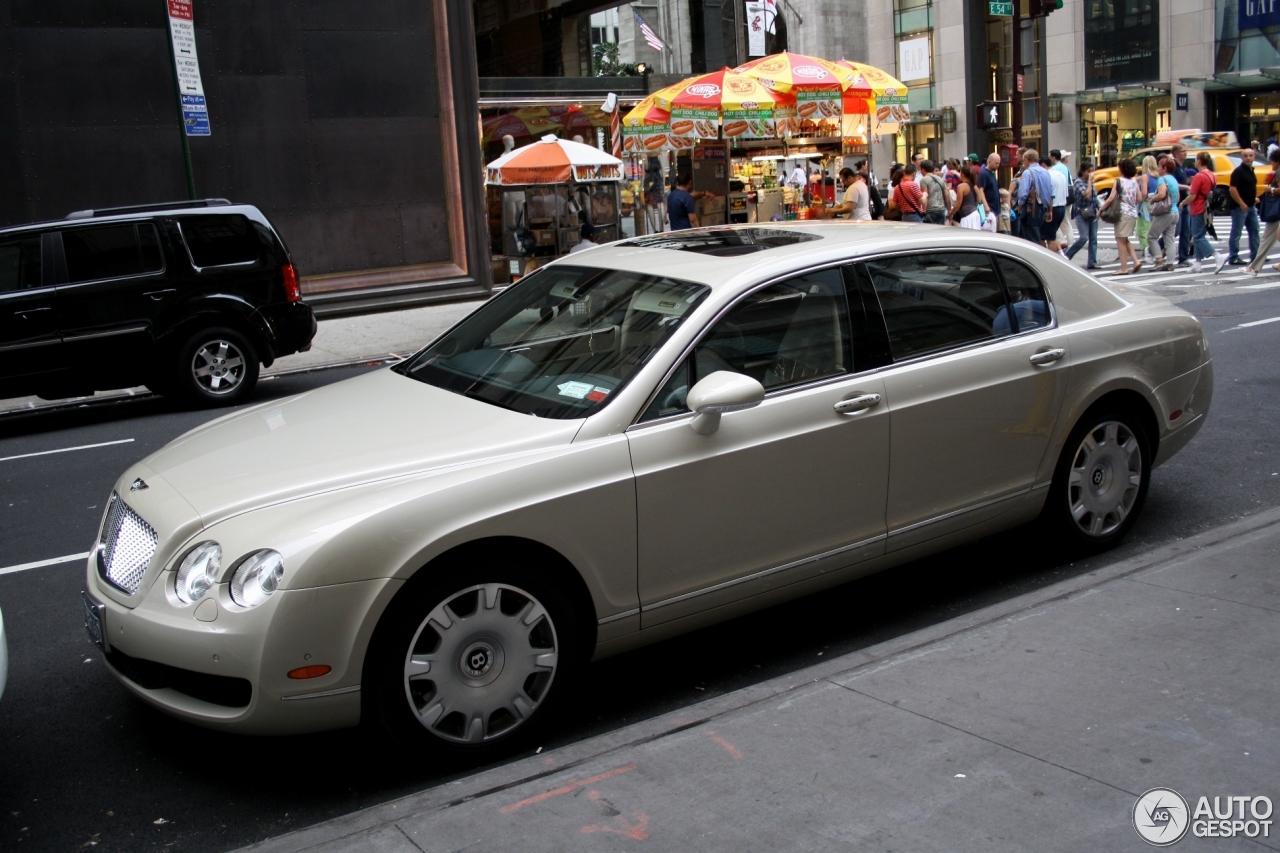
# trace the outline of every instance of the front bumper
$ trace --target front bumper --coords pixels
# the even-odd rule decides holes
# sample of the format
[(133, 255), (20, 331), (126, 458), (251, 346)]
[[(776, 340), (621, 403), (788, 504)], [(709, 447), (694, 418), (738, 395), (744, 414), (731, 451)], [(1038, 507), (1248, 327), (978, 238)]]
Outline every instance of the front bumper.
[[(88, 564), (88, 603), (100, 607), (104, 657), (111, 672), (135, 695), (165, 712), (198, 725), (247, 734), (297, 734), (352, 726), (360, 722), (360, 671), (375, 618), (402, 582), (382, 579), (299, 590), (280, 590), (258, 608), (246, 610), (232, 603), (226, 584), (217, 585), (198, 605), (178, 606), (172, 594), (174, 572), (164, 571), (137, 606), (130, 609), (102, 594), (94, 557)], [(328, 665), (332, 671), (316, 679), (292, 680), (287, 672), (309, 665)]]

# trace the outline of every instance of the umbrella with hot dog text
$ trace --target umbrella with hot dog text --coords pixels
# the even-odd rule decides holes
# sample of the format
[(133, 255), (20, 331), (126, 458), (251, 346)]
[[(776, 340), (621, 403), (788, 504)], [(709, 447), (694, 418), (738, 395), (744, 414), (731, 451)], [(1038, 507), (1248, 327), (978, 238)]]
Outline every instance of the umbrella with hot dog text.
[(486, 168), (486, 183), (506, 186), (550, 183), (616, 181), (622, 178), (622, 161), (595, 147), (546, 135), (541, 140), (514, 150), (492, 161)]
[(621, 126), (623, 138), (623, 149), (625, 153), (642, 153), (656, 151), (669, 147), (669, 135), (671, 131), (671, 119), (669, 111), (657, 106), (656, 93), (648, 96), (628, 112), (621, 120)]
[(779, 135), (778, 122), (795, 116), (795, 100), (790, 95), (770, 90), (752, 76), (737, 73), (726, 67), (718, 71), (693, 77), (655, 94), (656, 105), (671, 112), (671, 140), (672, 148), (690, 147), (696, 139), (717, 139), (722, 126), (726, 137), (771, 138)]
[(842, 90), (856, 81), (856, 72), (816, 57), (786, 51), (754, 60), (738, 67), (736, 71), (756, 78), (768, 89), (793, 96), (796, 101), (798, 123), (789, 130), (804, 136), (838, 134), (842, 112)]
[(854, 71), (857, 76), (851, 85), (844, 87), (843, 102), (845, 115), (866, 114), (874, 116), (881, 132), (896, 132), (898, 122), (909, 121), (908, 90), (905, 84), (881, 69), (867, 64), (841, 59), (835, 65)]

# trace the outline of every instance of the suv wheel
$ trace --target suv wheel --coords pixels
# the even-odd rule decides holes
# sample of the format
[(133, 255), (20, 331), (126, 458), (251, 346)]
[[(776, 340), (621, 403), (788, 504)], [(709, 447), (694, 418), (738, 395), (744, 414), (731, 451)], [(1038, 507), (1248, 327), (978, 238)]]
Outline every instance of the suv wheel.
[(485, 761), (527, 745), (550, 720), (583, 659), (577, 615), (561, 590), (538, 575), (497, 564), (460, 571), (448, 569), (429, 580), (412, 580), (383, 615), (366, 657), (364, 679), (365, 721), (379, 727), (400, 745), (441, 760)]
[(202, 330), (188, 339), (178, 352), (173, 385), (178, 394), (194, 402), (206, 405), (227, 405), (240, 402), (252, 392), (259, 375), (258, 357), (253, 345), (240, 333), (230, 328), (220, 327)]

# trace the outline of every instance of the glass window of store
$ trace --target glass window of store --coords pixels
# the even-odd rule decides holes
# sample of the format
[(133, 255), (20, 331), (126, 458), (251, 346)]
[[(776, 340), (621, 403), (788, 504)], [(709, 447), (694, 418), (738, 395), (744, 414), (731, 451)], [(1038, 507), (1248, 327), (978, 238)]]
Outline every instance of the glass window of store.
[(1091, 89), (1160, 79), (1159, 56), (1159, 0), (1092, 0), (1084, 4), (1086, 71), (1086, 87)]
[(922, 121), (915, 118), (936, 108), (933, 61), (933, 0), (894, 0), (895, 47), (897, 52), (897, 76), (908, 88), (908, 104), (914, 119), (895, 137), (895, 160), (906, 163), (912, 154), (918, 151), (935, 158), (940, 154), (937, 149), (940, 136), (940, 127), (936, 121)]

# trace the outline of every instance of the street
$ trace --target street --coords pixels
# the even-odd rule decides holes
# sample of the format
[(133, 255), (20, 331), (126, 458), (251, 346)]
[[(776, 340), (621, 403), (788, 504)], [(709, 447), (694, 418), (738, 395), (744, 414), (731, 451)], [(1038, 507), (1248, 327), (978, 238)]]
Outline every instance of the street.
[[(296, 738), (244, 738), (208, 732), (168, 718), (133, 699), (107, 673), (82, 627), (83, 558), (56, 561), (89, 551), (109, 488), (124, 467), (219, 413), (180, 410), (163, 400), (148, 398), (51, 413), (0, 417), (0, 600), (9, 633), (11, 668), (8, 690), (0, 704), (0, 848), (135, 850), (139, 849), (226, 850), (450, 781), (436, 768), (402, 766), (356, 730)], [(1130, 284), (1159, 287), (1204, 321), (1215, 361), (1216, 393), (1208, 424), (1186, 450), (1154, 473), (1144, 515), (1121, 548), (1087, 562), (1069, 563), (1040, 549), (1031, 531), (1019, 530), (768, 611), (594, 664), (575, 709), (556, 729), (551, 747), (581, 740), (878, 643), (1280, 505), (1280, 466), (1274, 450), (1280, 437), (1280, 369), (1273, 354), (1280, 348), (1278, 282), (1259, 278), (1260, 289), (1248, 291), (1200, 276), (1181, 275), (1155, 283), (1134, 275)], [(264, 382), (253, 401), (291, 394), (357, 374), (359, 368), (284, 376)]]

